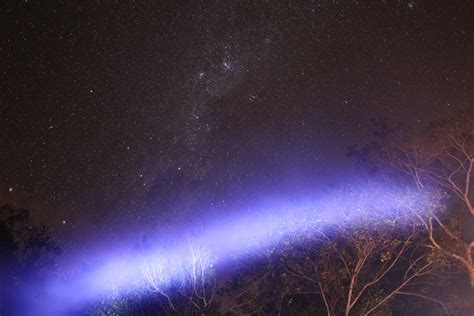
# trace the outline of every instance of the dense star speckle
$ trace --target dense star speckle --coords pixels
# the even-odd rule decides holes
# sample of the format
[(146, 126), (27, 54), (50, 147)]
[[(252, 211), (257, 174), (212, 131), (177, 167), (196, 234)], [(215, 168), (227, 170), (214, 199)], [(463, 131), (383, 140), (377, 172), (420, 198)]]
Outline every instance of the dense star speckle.
[(396, 120), (423, 126), (456, 110), (470, 109), (474, 95), (473, 5), (467, 1), (372, 1), (188, 1), (115, 1), (44, 3), (37, 1), (7, 1), (1, 4), (0, 89), (0, 200), (33, 209), (37, 219), (55, 228), (71, 248), (79, 247), (77, 240), (87, 238), (83, 233), (92, 231), (116, 239), (125, 228), (145, 224), (150, 226), (186, 215), (220, 211), (228, 207), (280, 192), (290, 195), (298, 189), (311, 187), (324, 188), (351, 177), (352, 168), (345, 158), (347, 146), (371, 138), (370, 118), (387, 116)]

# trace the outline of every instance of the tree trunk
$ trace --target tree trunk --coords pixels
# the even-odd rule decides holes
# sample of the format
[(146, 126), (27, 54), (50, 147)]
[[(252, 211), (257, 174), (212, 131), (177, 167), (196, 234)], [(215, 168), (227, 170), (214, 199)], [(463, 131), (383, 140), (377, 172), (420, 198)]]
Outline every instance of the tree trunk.
[(472, 289), (473, 288), (474, 290), (474, 266), (469, 266), (471, 267), (467, 267), (470, 279), (470, 284)]

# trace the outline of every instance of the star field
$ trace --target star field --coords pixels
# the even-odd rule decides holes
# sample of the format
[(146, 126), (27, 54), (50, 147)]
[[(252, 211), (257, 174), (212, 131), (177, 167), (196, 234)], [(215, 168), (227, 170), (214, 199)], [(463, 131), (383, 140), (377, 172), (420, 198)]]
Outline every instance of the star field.
[(322, 187), (338, 183), (351, 176), (352, 168), (344, 156), (348, 145), (369, 139), (371, 135), (370, 118), (385, 117), (422, 126), (453, 111), (471, 108), (473, 96), (473, 4), (467, 1), (374, 1), (248, 1), (190, 1), (83, 2), (69, 1), (59, 4), (8, 1), (1, 5), (0, 85), (0, 197), (2, 201), (36, 208), (38, 219), (54, 226), (65, 235), (94, 229), (112, 235), (125, 226), (145, 224), (149, 226), (183, 215), (216, 210), (275, 192), (292, 192), (307, 186)]

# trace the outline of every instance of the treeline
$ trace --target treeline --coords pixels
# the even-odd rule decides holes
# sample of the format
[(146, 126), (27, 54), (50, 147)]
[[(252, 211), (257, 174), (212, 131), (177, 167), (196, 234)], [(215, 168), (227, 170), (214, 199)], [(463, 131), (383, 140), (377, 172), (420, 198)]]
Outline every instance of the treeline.
[(432, 123), (425, 131), (382, 120), (374, 120), (374, 142), (351, 147), (347, 153), (359, 168), (362, 177), (369, 179), (375, 178), (389, 186), (401, 183), (408, 188), (407, 192), (417, 192), (431, 198), (416, 205), (407, 206), (411, 212), (397, 212), (381, 217), (368, 211), (355, 223), (345, 218), (344, 214), (338, 214), (339, 221), (323, 229), (284, 237), (278, 245), (265, 247), (252, 256), (236, 261), (232, 272), (222, 276), (202, 258), (194, 263), (182, 277), (181, 281), (161, 287), (160, 276), (154, 269), (159, 269), (159, 263), (149, 262), (143, 279), (149, 285), (149, 293), (142, 296), (131, 293), (113, 298), (104, 305), (96, 307), (96, 314), (162, 314), (291, 315), (471, 315), (474, 310), (474, 136), (474, 114), (464, 113), (452, 120)]
[[(181, 267), (183, 272), (172, 282), (164, 275), (161, 258), (147, 258), (141, 267), (143, 282), (148, 291), (139, 293), (132, 290), (111, 294), (107, 297), (84, 308), (84, 314), (105, 315), (421, 315), (473, 315), (474, 306), (474, 114), (464, 113), (452, 120), (434, 123), (422, 131), (382, 120), (374, 120), (374, 142), (351, 147), (347, 154), (358, 166), (362, 178), (374, 179), (388, 186), (400, 185), (398, 190), (430, 197), (415, 204), (403, 205), (403, 212), (396, 206), (393, 211), (382, 214), (369, 209), (359, 214), (356, 221), (346, 212), (337, 213), (337, 221), (316, 230), (303, 231), (282, 237), (278, 244), (260, 245), (260, 250), (234, 261), (231, 270), (222, 271), (212, 264), (212, 257), (205, 249), (191, 242), (189, 246), (189, 260)], [(54, 272), (54, 258), (61, 251), (45, 228), (28, 225), (28, 212), (3, 205), (0, 209), (0, 256), (1, 298), (0, 313), (7, 315), (25, 315), (21, 311), (24, 289), (33, 281), (39, 286), (32, 288), (41, 292), (42, 278)]]
[(32, 224), (29, 211), (25, 209), (17, 209), (9, 205), (0, 205), (0, 315), (30, 315), (29, 305), (33, 305), (35, 299), (40, 299), (45, 293), (45, 283), (49, 277), (55, 275), (55, 259), (62, 253), (58, 244), (51, 236), (47, 227)]

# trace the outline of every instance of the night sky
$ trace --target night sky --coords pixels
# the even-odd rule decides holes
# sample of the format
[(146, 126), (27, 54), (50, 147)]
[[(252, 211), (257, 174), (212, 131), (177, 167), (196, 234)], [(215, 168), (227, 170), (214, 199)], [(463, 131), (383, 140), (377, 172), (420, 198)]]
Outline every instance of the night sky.
[(460, 110), (472, 108), (474, 93), (474, 4), (469, 1), (408, 1), (402, 0), (332, 1), (65, 1), (61, 4), (30, 0), (26, 1), (2, 1), (0, 17), (0, 202), (31, 208), (35, 218), (53, 228), (63, 240), (63, 248), (78, 247), (77, 241), (98, 234), (105, 238), (117, 238), (131, 227), (153, 229), (154, 225), (179, 218), (226, 211), (272, 195), (287, 196), (306, 190), (319, 190), (351, 180), (356, 172), (345, 156), (348, 145), (369, 141), (371, 136), (370, 118), (388, 118), (420, 127)]

